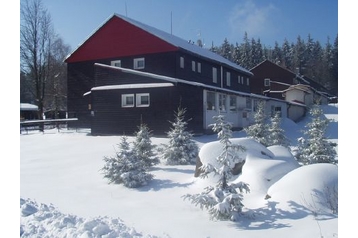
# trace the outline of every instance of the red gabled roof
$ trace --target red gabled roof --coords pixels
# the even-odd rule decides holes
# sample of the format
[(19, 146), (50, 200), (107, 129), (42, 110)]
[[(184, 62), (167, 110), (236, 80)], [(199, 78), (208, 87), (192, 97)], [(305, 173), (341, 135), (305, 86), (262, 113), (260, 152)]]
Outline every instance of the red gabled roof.
[(94, 60), (143, 54), (163, 52), (174, 51), (178, 50), (178, 47), (174, 46), (152, 34), (149, 33), (114, 15), (108, 20), (93, 34), (70, 55), (66, 58), (65, 62), (69, 63), (81, 61)]
[(137, 21), (117, 14), (114, 14), (93, 34), (69, 56), (64, 61), (68, 63), (80, 61), (119, 57), (134, 55), (138, 55), (163, 52), (174, 51), (181, 49), (195, 55), (226, 65), (242, 72), (250, 76), (254, 75), (250, 71), (209, 50), (190, 43), (178, 37)]

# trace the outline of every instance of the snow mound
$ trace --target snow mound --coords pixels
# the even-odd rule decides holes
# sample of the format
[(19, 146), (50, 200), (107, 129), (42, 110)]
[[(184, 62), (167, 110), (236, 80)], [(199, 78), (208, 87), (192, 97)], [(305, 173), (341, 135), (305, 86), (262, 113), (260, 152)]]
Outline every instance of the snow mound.
[(249, 184), (251, 189), (252, 188), (259, 192), (266, 193), (268, 188), (273, 184), (280, 179), (285, 175), (291, 171), (299, 167), (299, 165), (292, 155), (288, 149), (282, 146), (273, 146), (266, 148), (265, 152), (271, 156), (269, 157), (261, 153), (261, 151), (253, 150), (250, 149), (248, 152), (245, 163), (242, 170), (242, 174), (237, 180), (243, 181)]
[[(222, 153), (223, 149), (223, 144), (222, 144), (218, 141), (214, 141), (205, 144), (202, 146), (199, 152), (199, 157), (200, 159), (203, 164), (211, 164), (215, 166), (219, 166), (218, 162), (216, 160), (217, 157)], [(256, 151), (268, 157), (273, 157), (274, 155), (273, 153), (264, 146), (253, 139), (247, 138), (235, 138), (229, 140), (234, 144), (238, 144), (245, 147), (247, 151), (243, 151), (239, 152), (239, 156), (244, 159), (246, 158), (247, 154), (253, 151)]]
[(72, 215), (67, 215), (60, 212), (52, 205), (38, 204), (33, 200), (20, 198), (20, 237), (76, 237), (87, 238), (94, 237), (113, 238), (118, 237), (129, 238), (142, 237), (155, 238), (155, 236), (143, 235), (135, 231), (135, 229), (127, 227), (120, 219), (116, 219), (105, 217), (99, 217), (92, 219), (85, 219)]
[(316, 211), (316, 212), (329, 213), (334, 213), (338, 212), (338, 166), (326, 163), (322, 163), (320, 164), (313, 164), (300, 167), (288, 173), (270, 187), (267, 193), (271, 201), (275, 201), (282, 204), (288, 203), (291, 204), (295, 203)]

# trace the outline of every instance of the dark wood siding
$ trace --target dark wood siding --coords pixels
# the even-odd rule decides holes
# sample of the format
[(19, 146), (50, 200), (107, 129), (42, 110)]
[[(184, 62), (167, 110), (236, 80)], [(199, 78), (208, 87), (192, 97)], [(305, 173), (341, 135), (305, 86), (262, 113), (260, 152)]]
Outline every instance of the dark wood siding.
[[(172, 87), (151, 88), (131, 89), (101, 90), (92, 91), (93, 114), (92, 119), (91, 134), (121, 134), (132, 135), (138, 128), (141, 122), (146, 123), (154, 135), (164, 135), (169, 131), (171, 126), (170, 122), (174, 120), (174, 112), (178, 109), (179, 105), (187, 110), (185, 117), (188, 121), (188, 129), (194, 133), (199, 134), (203, 133), (203, 113), (202, 104), (203, 106), (202, 88), (180, 84)], [(136, 107), (126, 108), (122, 107), (122, 94), (137, 94), (140, 93), (150, 93), (150, 107)]]
[[(244, 92), (250, 92), (250, 86), (246, 84), (246, 80), (249, 76), (237, 71), (232, 68), (219, 64), (207, 59), (188, 53), (184, 51), (178, 51), (177, 54), (177, 78), (191, 81), (198, 82), (208, 85), (217, 87), (221, 87), (232, 90)], [(231, 76), (231, 86), (226, 85), (226, 72), (230, 72)], [(214, 66), (217, 70), (217, 83), (213, 82), (213, 70)], [(239, 75), (244, 77), (244, 84), (238, 83), (238, 77)], [(184, 68), (180, 68), (180, 59), (182, 56), (184, 59)], [(195, 62), (195, 71), (192, 70), (192, 62)], [(201, 66), (201, 72), (198, 72), (198, 62)], [(222, 75), (221, 70), (223, 70)]]
[[(173, 108), (172, 96), (174, 87), (164, 87), (162, 88), (153, 88), (131, 89), (111, 90), (93, 91), (92, 94), (93, 106), (92, 127), (91, 134), (123, 134), (132, 136), (134, 132), (138, 130), (138, 127), (142, 122), (147, 125), (154, 135), (164, 135), (170, 125), (169, 120), (173, 119)], [(136, 94), (140, 93), (150, 93), (150, 107), (136, 107), (126, 108), (122, 107), (121, 96), (123, 94)]]
[[(272, 82), (269, 87), (264, 87), (264, 79), (268, 77), (271, 81), (275, 81), (291, 85), (294, 84), (294, 79), (296, 76), (294, 73), (279, 66), (268, 60), (263, 62), (259, 65), (251, 70), (254, 75), (251, 80), (250, 88), (252, 93), (263, 95), (265, 90), (269, 89), (272, 91), (280, 91), (284, 90), (288, 88), (288, 86), (280, 84), (274, 83)], [(283, 99), (282, 94), (272, 94), (267, 96)]]

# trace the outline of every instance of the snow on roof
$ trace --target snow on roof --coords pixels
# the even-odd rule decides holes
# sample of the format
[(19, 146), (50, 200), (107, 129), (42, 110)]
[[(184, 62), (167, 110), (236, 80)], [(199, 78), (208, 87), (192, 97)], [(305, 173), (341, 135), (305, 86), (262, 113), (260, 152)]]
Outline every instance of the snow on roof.
[(147, 88), (153, 88), (166, 87), (170, 87), (175, 86), (171, 83), (150, 83), (146, 84), (130, 84), (114, 85), (102, 86), (94, 87), (90, 90), (93, 91), (105, 90), (124, 89), (128, 89)]
[(69, 58), (72, 54), (74, 52), (104, 25), (113, 17), (117, 17), (155, 36), (163, 40), (172, 45), (202, 57), (224, 64), (237, 70), (249, 76), (253, 76), (253, 73), (239, 65), (230, 61), (227, 59), (209, 50), (190, 43), (185, 40), (171, 34), (140, 22), (124, 16), (115, 13), (110, 17), (98, 28), (81, 44), (70, 54), (65, 59)]
[(25, 103), (20, 103), (20, 110), (25, 111), (32, 111), (36, 110), (34, 111), (38, 110), (38, 106), (34, 105), (35, 104)]

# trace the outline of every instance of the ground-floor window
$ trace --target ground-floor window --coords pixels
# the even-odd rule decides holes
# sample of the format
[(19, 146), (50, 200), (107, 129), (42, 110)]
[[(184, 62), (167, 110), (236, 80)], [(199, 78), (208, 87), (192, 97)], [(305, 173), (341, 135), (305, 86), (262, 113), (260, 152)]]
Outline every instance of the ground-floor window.
[(149, 107), (150, 103), (150, 98), (149, 93), (143, 93), (139, 94), (136, 94), (136, 106), (139, 107)]
[(122, 94), (122, 107), (134, 107), (134, 94)]
[(227, 112), (226, 107), (226, 100), (227, 98), (225, 94), (219, 94), (219, 108), (220, 112)]
[(140, 93), (138, 94), (123, 94), (121, 95), (122, 101), (121, 105), (123, 106), (121, 107), (134, 107), (135, 104), (137, 108), (138, 107), (149, 107), (150, 105), (150, 94), (148, 93)]
[(216, 97), (214, 92), (207, 92), (206, 95), (206, 109), (209, 110), (216, 110)]
[(271, 108), (271, 117), (274, 117), (276, 113), (279, 113), (279, 117), (282, 117), (281, 107), (280, 106), (276, 106), (272, 105)]
[(230, 112), (236, 112), (237, 110), (237, 105), (236, 96), (232, 96), (231, 94), (230, 98), (229, 105)]

